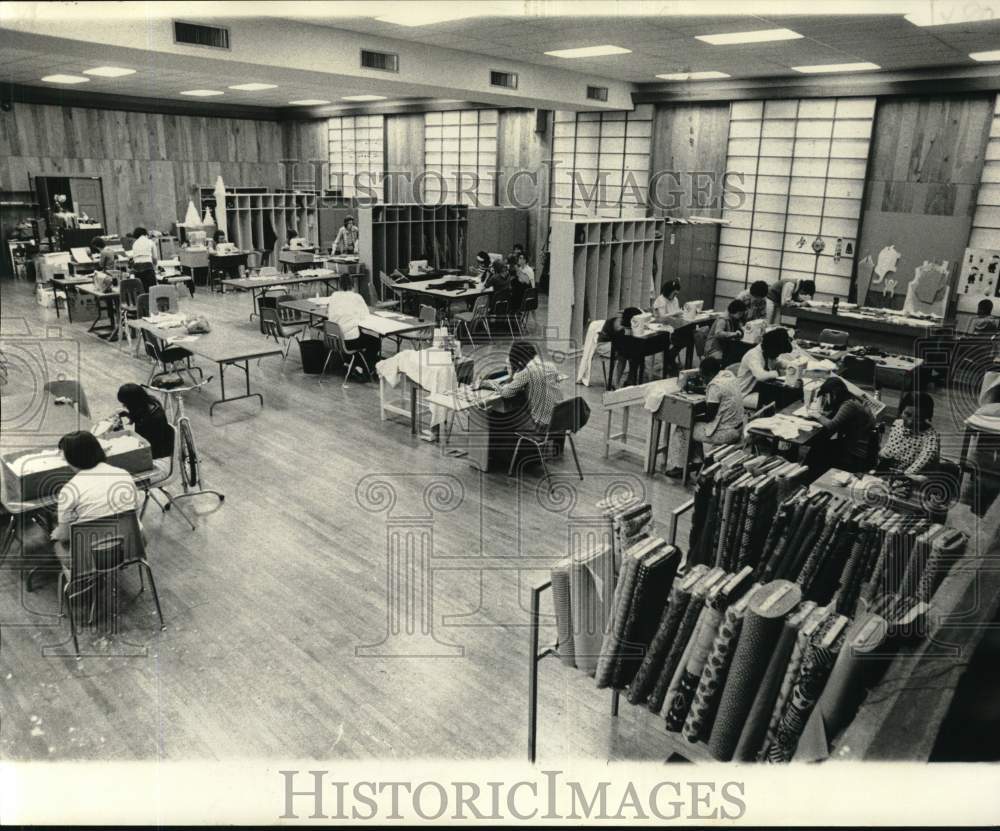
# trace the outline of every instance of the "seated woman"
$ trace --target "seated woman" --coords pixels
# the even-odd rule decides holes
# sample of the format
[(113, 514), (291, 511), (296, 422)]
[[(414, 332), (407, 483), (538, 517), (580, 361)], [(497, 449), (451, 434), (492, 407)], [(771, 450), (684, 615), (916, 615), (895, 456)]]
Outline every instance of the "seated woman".
[(644, 355), (639, 353), (634, 349), (631, 334), (631, 320), (636, 315), (641, 314), (641, 310), (635, 307), (629, 307), (619, 314), (614, 315), (606, 320), (599, 337), (599, 342), (611, 342), (613, 364), (610, 368), (610, 374), (609, 379), (612, 387), (620, 386), (627, 365), (632, 371), (629, 376), (637, 375), (639, 361), (643, 360)]
[(736, 443), (742, 438), (745, 425), (745, 414), (741, 392), (736, 378), (730, 371), (723, 369), (719, 360), (707, 355), (699, 365), (699, 372), (706, 386), (706, 411), (689, 433), (685, 428), (674, 428), (669, 444), (667, 461), (668, 469), (666, 475), (677, 479), (682, 475), (687, 456), (688, 442), (692, 440), (703, 445), (718, 445)]
[(506, 313), (510, 313), (513, 309), (512, 305), (511, 277), (506, 264), (502, 260), (492, 261), (487, 269), (482, 275), (484, 287), (493, 289), (490, 299), (491, 312), (498, 313), (498, 304), (506, 303)]
[(136, 509), (139, 504), (138, 493), (132, 476), (126, 471), (108, 464), (104, 451), (96, 437), (86, 430), (63, 435), (58, 446), (68, 465), (77, 472), (59, 491), (57, 502), (57, 524), (51, 535), (56, 556), (65, 567), (70, 567), (71, 527), (73, 523), (109, 517)]
[(91, 241), (89, 245), (92, 258), (98, 262), (98, 269), (106, 273), (110, 273), (117, 269), (117, 258), (115, 252), (107, 249), (107, 245), (104, 239), (99, 236), (95, 236)]
[(842, 379), (832, 375), (824, 381), (817, 392), (821, 410), (809, 416), (821, 424), (832, 434), (827, 440), (811, 449), (806, 462), (813, 479), (817, 478), (832, 467), (854, 473), (861, 473), (871, 469), (876, 438), (874, 418), (858, 397), (852, 394)]
[(753, 410), (770, 402), (761, 400), (759, 385), (762, 381), (776, 380), (781, 377), (780, 366), (780, 356), (791, 353), (795, 350), (787, 330), (778, 328), (764, 333), (761, 343), (749, 350), (741, 360), (737, 376), (738, 383), (746, 406)]
[(660, 288), (660, 292), (653, 304), (652, 310), (657, 320), (681, 314), (682, 309), (679, 299), (679, 293), (682, 287), (678, 280), (672, 279), (664, 282)]
[(746, 303), (737, 299), (730, 302), (727, 309), (727, 316), (718, 318), (712, 323), (705, 346), (705, 354), (710, 357), (714, 357), (725, 365), (732, 363), (736, 359), (733, 354), (733, 345), (741, 340), (743, 333), (743, 325), (747, 311)]
[[(346, 348), (361, 351), (370, 373), (374, 378), (376, 365), (380, 358), (380, 338), (360, 330), (360, 325), (369, 313), (369, 309), (363, 297), (354, 290), (354, 281), (350, 275), (345, 274), (340, 276), (338, 283), (338, 290), (333, 292), (327, 300), (327, 319), (340, 327)], [(364, 374), (362, 367), (355, 363), (355, 373)]]
[(127, 417), (136, 433), (150, 443), (153, 459), (167, 458), (172, 454), (174, 443), (173, 431), (167, 420), (165, 412), (161, 404), (142, 387), (133, 383), (126, 383), (119, 387), (116, 398), (125, 408), (117, 413), (121, 417)]
[(511, 275), (512, 310), (520, 310), (525, 292), (530, 289), (535, 287), (534, 271), (527, 261), (526, 256), (522, 250), (511, 256), (508, 261), (508, 270)]
[(224, 244), (227, 242), (226, 233), (221, 230), (216, 230), (213, 234), (211, 239), (208, 243), (208, 247), (210, 251), (215, 252), (220, 244)]
[(745, 303), (747, 307), (746, 322), (761, 319), (769, 322), (773, 319), (775, 307), (773, 301), (768, 297), (769, 287), (765, 281), (759, 280), (751, 284), (749, 288), (740, 293), (737, 298)]
[(895, 470), (910, 476), (918, 476), (938, 463), (940, 454), (940, 436), (931, 425), (934, 413), (934, 400), (928, 393), (906, 393), (900, 401), (900, 417), (894, 421), (879, 451), (878, 470)]

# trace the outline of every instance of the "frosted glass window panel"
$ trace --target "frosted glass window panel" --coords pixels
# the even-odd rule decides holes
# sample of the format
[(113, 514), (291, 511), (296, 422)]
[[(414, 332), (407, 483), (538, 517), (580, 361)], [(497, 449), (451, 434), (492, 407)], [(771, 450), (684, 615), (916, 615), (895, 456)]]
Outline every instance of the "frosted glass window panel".
[(447, 125), (452, 125), (456, 126), (460, 124), (461, 115), (461, 111), (447, 111), (442, 113), (442, 124)]
[(749, 247), (750, 243), (750, 231), (745, 228), (734, 228), (730, 226), (725, 226), (720, 229), (719, 244), (724, 245), (742, 247)]
[(784, 213), (772, 212), (765, 212), (758, 209), (753, 214), (752, 227), (754, 231), (761, 230), (766, 231), (779, 232), (783, 230), (785, 226), (786, 218)]
[(756, 157), (761, 143), (758, 139), (752, 139), (730, 138), (728, 146), (728, 155), (732, 157)]
[(762, 176), (788, 176), (792, 168), (792, 159), (786, 158), (764, 158), (760, 160), (758, 172)]
[(761, 134), (761, 121), (732, 121), (730, 125), (729, 135), (730, 139), (739, 138), (758, 138)]
[(768, 176), (760, 175), (756, 177), (756, 189), (759, 194), (773, 194), (784, 195), (789, 192), (789, 178), (784, 176)]
[(626, 132), (626, 122), (623, 120), (616, 120), (607, 118), (602, 121), (602, 127), (601, 131), (602, 139), (619, 138), (624, 139)]
[(799, 102), (794, 99), (789, 99), (785, 100), (769, 100), (764, 103), (764, 119), (782, 119), (795, 118), (798, 110)]
[(783, 236), (781, 232), (775, 231), (754, 229), (753, 233), (752, 242), (754, 248), (772, 249), (776, 250), (782, 248), (782, 244)]
[(742, 101), (731, 104), (731, 120), (743, 120), (752, 119), (760, 120), (763, 115), (763, 101)]
[(756, 195), (755, 206), (755, 212), (760, 213), (764, 212), (778, 214), (782, 216), (786, 213), (788, 206), (788, 197), (784, 195), (778, 195), (762, 193), (758, 191)]
[(833, 129), (833, 122), (829, 120), (817, 120), (813, 121), (798, 121), (795, 133), (796, 138), (831, 138)]
[(833, 138), (843, 138), (866, 139), (870, 138), (873, 123), (869, 120), (847, 120), (839, 119), (834, 123)]
[(729, 263), (746, 265), (748, 263), (749, 251), (749, 247), (739, 246), (725, 246), (720, 244), (718, 252), (718, 256), (720, 264), (724, 262)]
[(860, 159), (868, 159), (869, 140), (865, 139), (834, 139), (831, 143), (830, 154), (831, 158)]
[(832, 118), (835, 114), (837, 103), (835, 99), (804, 99), (799, 102), (797, 114), (799, 119), (827, 119)]
[(823, 214), (826, 216), (849, 219), (858, 219), (860, 215), (861, 204), (860, 200), (834, 199), (826, 198)]
[[(734, 173), (740, 173), (748, 175), (752, 175), (758, 173), (758, 160), (756, 155), (751, 156), (739, 155), (730, 155), (727, 160), (727, 172)], [(765, 172), (763, 168), (765, 161), (771, 160), (760, 159), (761, 172)], [(785, 160), (775, 160), (780, 162)]]
[(823, 196), (826, 186), (826, 180), (821, 178), (813, 178), (797, 177), (792, 180), (790, 191), (791, 194), (797, 196)]
[(794, 155), (796, 158), (807, 157), (827, 159), (830, 155), (830, 141), (825, 139), (809, 138), (796, 138), (794, 145)]
[(842, 98), (837, 100), (837, 106), (836, 113), (839, 118), (858, 118), (872, 120), (875, 114), (876, 99), (872, 98)]
[(761, 135), (765, 138), (790, 138), (794, 136), (796, 132), (796, 121), (789, 119), (781, 119), (779, 120), (772, 120), (763, 122), (762, 131)]
[(762, 157), (770, 156), (775, 157), (792, 157), (795, 144), (794, 139), (776, 138), (766, 138), (761, 140), (758, 155)]
[(863, 194), (863, 182), (857, 180), (839, 179), (832, 178), (827, 181), (826, 194), (828, 198), (833, 197), (838, 198), (855, 199), (860, 200)]

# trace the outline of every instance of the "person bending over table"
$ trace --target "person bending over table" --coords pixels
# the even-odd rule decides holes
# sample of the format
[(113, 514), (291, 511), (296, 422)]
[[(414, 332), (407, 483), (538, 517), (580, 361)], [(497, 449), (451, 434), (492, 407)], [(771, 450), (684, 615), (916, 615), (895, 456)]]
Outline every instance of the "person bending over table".
[(57, 499), (57, 524), (50, 536), (54, 543), (54, 552), (64, 567), (70, 567), (71, 527), (73, 523), (103, 518), (137, 509), (139, 504), (138, 493), (132, 476), (126, 471), (108, 464), (104, 451), (96, 437), (88, 431), (79, 431), (63, 435), (58, 445), (68, 465), (77, 472), (59, 491)]
[(705, 346), (705, 352), (706, 356), (715, 358), (725, 365), (732, 362), (733, 344), (739, 342), (743, 335), (743, 325), (747, 312), (746, 304), (742, 300), (734, 299), (728, 305), (726, 317), (717, 318), (711, 325)]
[(342, 227), (338, 230), (332, 249), (332, 254), (353, 254), (357, 252), (357, 247), (359, 236), (359, 231), (355, 224), (354, 216), (347, 216), (343, 221)]
[(91, 241), (89, 246), (93, 259), (97, 260), (99, 270), (109, 273), (117, 269), (117, 260), (115, 252), (108, 249), (105, 240), (99, 236), (95, 236)]
[[(353, 290), (354, 281), (350, 275), (341, 275), (338, 282), (338, 289), (329, 296), (327, 304), (327, 318), (340, 326), (347, 348), (361, 350), (370, 373), (374, 375), (376, 363), (380, 360), (380, 342), (377, 337), (360, 331), (359, 324), (369, 313), (368, 307), (361, 295)], [(355, 370), (361, 374), (361, 369), (356, 363)]]
[(908, 476), (918, 476), (938, 464), (940, 453), (940, 436), (931, 425), (934, 413), (934, 400), (928, 393), (905, 393), (900, 402), (900, 417), (894, 421), (879, 451), (878, 471), (897, 470)]
[(785, 328), (776, 328), (764, 333), (760, 344), (752, 348), (743, 356), (738, 369), (737, 377), (746, 406), (751, 409), (757, 409), (771, 402), (761, 399), (769, 397), (760, 386), (760, 382), (781, 379), (781, 356), (795, 353), (797, 349)]
[(130, 255), (133, 266), (134, 276), (142, 282), (146, 293), (157, 283), (155, 267), (157, 259), (156, 247), (148, 235), (148, 231), (143, 227), (139, 226), (134, 229), (133, 234), (135, 238), (131, 250)]
[(769, 285), (761, 279), (752, 283), (749, 288), (740, 293), (737, 298), (745, 303), (747, 307), (746, 322), (758, 319), (762, 319), (766, 321), (771, 321), (774, 315), (774, 302), (768, 297)]
[(629, 307), (619, 314), (611, 316), (606, 320), (598, 338), (599, 342), (611, 342), (614, 364), (610, 368), (610, 380), (613, 388), (620, 386), (627, 365), (630, 365), (630, 382), (634, 384), (638, 369), (638, 362), (644, 360), (645, 353), (634, 348), (636, 343), (631, 334), (631, 319), (642, 312), (637, 307)]
[(704, 415), (693, 427), (689, 436), (687, 428), (675, 427), (669, 441), (666, 475), (672, 478), (681, 478), (686, 460), (688, 439), (692, 440), (702, 445), (719, 445), (735, 443), (742, 438), (746, 420), (742, 396), (738, 382), (732, 372), (722, 368), (721, 362), (716, 358), (706, 355), (699, 367), (699, 373), (706, 386), (706, 409)]
[(677, 279), (666, 280), (661, 286), (660, 292), (653, 302), (652, 310), (657, 320), (661, 321), (669, 317), (678, 315), (682, 312), (679, 297), (681, 285)]
[(117, 399), (125, 408), (117, 412), (117, 424), (112, 426), (123, 426), (121, 419), (126, 417), (137, 434), (149, 442), (153, 459), (162, 459), (172, 455), (174, 438), (164, 410), (161, 404), (142, 387), (133, 383), (127, 383), (120, 386), (117, 393)]
[(985, 298), (978, 303), (976, 316), (970, 320), (967, 329), (966, 334), (971, 335), (992, 335), (1000, 331), (1000, 321), (993, 317), (993, 312), (994, 306), (991, 300)]
[(820, 423), (830, 434), (826, 441), (810, 449), (806, 462), (812, 478), (816, 479), (832, 467), (854, 473), (863, 473), (871, 468), (877, 441), (874, 418), (858, 397), (852, 394), (841, 378), (833, 376), (826, 379), (818, 390), (820, 412), (810, 412), (810, 418)]
[(771, 316), (767, 319), (774, 324), (780, 322), (782, 308), (791, 305), (796, 305), (811, 299), (815, 294), (815, 282), (811, 280), (780, 279), (768, 287), (767, 299), (771, 301)]

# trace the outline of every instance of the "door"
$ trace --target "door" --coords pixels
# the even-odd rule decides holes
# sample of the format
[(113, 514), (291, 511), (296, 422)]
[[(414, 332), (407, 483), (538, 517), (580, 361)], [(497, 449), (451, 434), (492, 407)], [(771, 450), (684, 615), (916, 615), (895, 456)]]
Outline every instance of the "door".
[(73, 177), (71, 181), (71, 191), (74, 204), (74, 210), (80, 215), (85, 214), (95, 221), (99, 222), (107, 233), (107, 225), (105, 215), (101, 179), (97, 177)]

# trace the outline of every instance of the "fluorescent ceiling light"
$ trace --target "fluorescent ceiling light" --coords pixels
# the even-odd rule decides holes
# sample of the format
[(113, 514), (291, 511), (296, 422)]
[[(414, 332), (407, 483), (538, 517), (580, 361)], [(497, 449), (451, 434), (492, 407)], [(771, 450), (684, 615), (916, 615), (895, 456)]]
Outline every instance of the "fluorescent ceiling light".
[(246, 91), (257, 91), (277, 88), (278, 85), (266, 83), (243, 83), (245, 84), (232, 85), (228, 86), (228, 89)]
[(905, 14), (905, 19), (914, 25), (922, 27), (986, 21), (994, 19), (994, 14), (988, 6), (991, 4), (972, 3), (965, 0), (924, 0), (918, 9)]
[(793, 70), (800, 73), (809, 74), (835, 73), (842, 72), (873, 71), (882, 68), (877, 64), (868, 62), (849, 63), (820, 65), (809, 65), (792, 67)]
[(291, 101), (288, 103), (296, 106), (313, 106), (326, 105), (332, 103), (328, 100), (318, 99), (304, 99)]
[(787, 28), (770, 29), (696, 36), (698, 40), (714, 45), (728, 45), (799, 39), (804, 36)]
[(44, 76), (41, 80), (48, 83), (63, 84), (77, 84), (89, 82), (90, 78), (76, 75), (60, 74), (55, 74)]
[(683, 72), (659, 74), (655, 77), (669, 81), (690, 81), (731, 78), (729, 74), (718, 71), (700, 71), (696, 72)]
[(625, 54), (631, 53), (632, 50), (625, 48), (612, 45), (599, 45), (594, 46), (548, 51), (544, 53), (547, 55), (562, 58), (570, 59)]
[(432, 6), (428, 8), (426, 4), (414, 3), (406, 3), (405, 5), (376, 17), (377, 21), (408, 27), (416, 27), (480, 16), (480, 11), (470, 11), (467, 7), (463, 10), (458, 4), (450, 11)]
[(350, 96), (343, 96), (341, 100), (357, 102), (365, 102), (386, 100), (386, 96), (376, 95), (354, 95)]
[(196, 97), (208, 97), (221, 95), (225, 94), (221, 91), (205, 89), (196, 89), (194, 90), (183, 91), (179, 94)]
[(992, 50), (990, 51), (970, 53), (969, 57), (974, 60), (982, 62), (1000, 61), (1000, 50)]
[(136, 73), (136, 70), (121, 67), (107, 66), (102, 66), (84, 70), (84, 74), (88, 75), (111, 78), (127, 76)]

